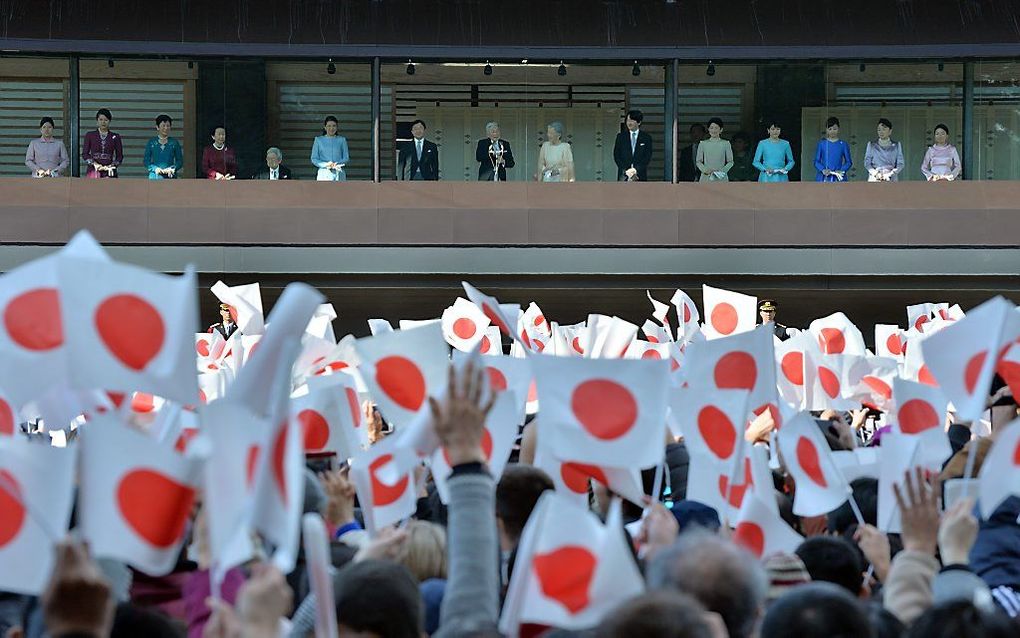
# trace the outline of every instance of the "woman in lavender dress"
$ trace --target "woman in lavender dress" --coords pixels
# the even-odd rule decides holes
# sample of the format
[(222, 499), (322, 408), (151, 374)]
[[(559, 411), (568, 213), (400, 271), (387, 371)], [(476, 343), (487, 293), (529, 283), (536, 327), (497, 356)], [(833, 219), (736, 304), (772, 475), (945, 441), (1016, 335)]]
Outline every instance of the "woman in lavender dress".
[(921, 167), (921, 171), (929, 182), (940, 181), (952, 181), (958, 178), (962, 169), (960, 157), (955, 147), (948, 142), (949, 134), (948, 127), (944, 124), (938, 124), (934, 130), (934, 144), (927, 149)]
[(117, 167), (123, 162), (123, 152), (121, 136), (109, 130), (112, 114), (107, 108), (101, 108), (96, 113), (97, 130), (86, 132), (83, 144), (82, 158), (87, 164), (86, 178), (117, 178)]
[(893, 128), (891, 121), (885, 118), (880, 118), (877, 127), (878, 139), (869, 142), (866, 150), (864, 163), (869, 175), (868, 182), (898, 181), (898, 176), (905, 166), (901, 142), (892, 140), (891, 135)]

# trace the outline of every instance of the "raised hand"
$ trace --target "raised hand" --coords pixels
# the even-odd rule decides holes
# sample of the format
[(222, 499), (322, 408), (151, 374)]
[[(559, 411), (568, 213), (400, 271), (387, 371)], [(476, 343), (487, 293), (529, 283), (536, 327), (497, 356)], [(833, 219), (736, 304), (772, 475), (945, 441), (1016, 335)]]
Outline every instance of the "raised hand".
[(486, 404), (481, 404), (485, 387), (484, 378), (484, 368), (476, 368), (473, 362), (469, 361), (459, 375), (452, 365), (449, 370), (447, 395), (445, 405), (441, 405), (433, 396), (429, 398), (430, 405), (438, 438), (447, 452), (451, 466), (473, 462), (485, 463), (486, 459), (481, 444), (485, 420), (495, 401), (495, 395), (491, 393)]

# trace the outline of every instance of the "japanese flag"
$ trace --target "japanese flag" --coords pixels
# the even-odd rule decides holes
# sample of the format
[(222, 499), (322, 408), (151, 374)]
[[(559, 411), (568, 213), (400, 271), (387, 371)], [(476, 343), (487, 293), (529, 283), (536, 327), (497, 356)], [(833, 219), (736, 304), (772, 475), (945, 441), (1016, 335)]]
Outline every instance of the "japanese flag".
[(371, 535), (414, 514), (417, 502), (413, 468), (416, 463), (416, 455), (410, 447), (402, 443), (400, 435), (391, 435), (357, 456), (352, 460), (350, 475), (355, 484), (367, 529)]
[(109, 416), (95, 417), (87, 428), (83, 428), (79, 438), (80, 454), (80, 483), (78, 496), (79, 528), (95, 556), (120, 560), (149, 575), (160, 576), (169, 573), (176, 563), (193, 506), (200, 467), (197, 462), (180, 455), (169, 446), (124, 425)]
[(532, 301), (521, 317), (519, 322), (522, 327), (527, 330), (530, 336), (540, 336), (547, 340), (551, 335), (551, 329), (550, 324), (539, 306)]
[(493, 297), (487, 296), (466, 282), (461, 283), (470, 301), (475, 304), (490, 321), (495, 326), (504, 334), (521, 343), (525, 348), (530, 349), (532, 345), (527, 333), (518, 334), (516, 329), (518, 316), (508, 316), (505, 312), (506, 308)]
[(286, 574), (293, 570), (299, 549), (300, 535), (300, 518), (302, 513), (304, 494), (304, 457), (298, 420), (284, 419), (267, 431), (259, 446), (265, 452), (257, 456), (255, 473), (254, 526), (275, 548), (272, 562)]
[(233, 320), (243, 334), (250, 335), (263, 334), (265, 329), (263, 309), (259, 282), (230, 287), (221, 281), (217, 281), (210, 289), (220, 302), (229, 305), (231, 309), (230, 313)]
[(1009, 387), (1015, 397), (1020, 396), (1020, 342), (1014, 342), (1005, 349), (997, 362), (996, 373), (1000, 375)]
[[(498, 357), (487, 357), (478, 359), (474, 365), (484, 367), (489, 389), (493, 392), (499, 393), (505, 391), (511, 392), (518, 403), (519, 416), (518, 425), (522, 424), (525, 415), (524, 405), (534, 378), (530, 359), (502, 356)], [(453, 356), (453, 361), (457, 366), (462, 366), (467, 362), (469, 355), (463, 353), (455, 352)]]
[(704, 331), (708, 339), (715, 339), (753, 330), (757, 322), (757, 298), (739, 293), (703, 285), (703, 296), (705, 312), (705, 318)]
[(848, 410), (860, 408), (859, 402), (846, 398), (857, 384), (863, 375), (862, 368), (867, 368), (867, 363), (863, 357), (851, 355), (828, 355), (815, 352), (806, 362), (811, 380), (809, 405), (811, 410)]
[(757, 413), (772, 406), (778, 406), (778, 397), (776, 385), (776, 365), (774, 351), (774, 335), (770, 326), (762, 326), (751, 331), (724, 338), (692, 343), (687, 347), (685, 360), (686, 378), (691, 388), (706, 387), (722, 390), (733, 389), (750, 391), (748, 404), (750, 410)]
[(227, 349), (227, 342), (217, 330), (210, 333), (195, 333), (195, 345), (197, 368), (199, 373), (218, 370)]
[[(353, 457), (369, 446), (367, 427), (355, 378), (347, 374), (336, 374), (327, 376), (310, 378), (308, 382), (309, 393), (321, 393), (330, 398), (334, 405), (334, 421), (331, 425), (331, 436), (337, 447), (329, 447), (330, 451), (336, 451), (340, 459)], [(333, 424), (338, 426), (337, 433), (332, 430)]]
[(661, 325), (668, 328), (669, 323), (668, 318), (669, 305), (659, 301), (653, 298), (649, 290), (646, 290), (646, 294), (653, 307), (652, 317)]
[(644, 583), (623, 533), (619, 500), (613, 500), (605, 525), (591, 512), (554, 492), (546, 492), (539, 500), (526, 525), (518, 549), (517, 560), (508, 589), (499, 624), (500, 632), (510, 636), (519, 636), (522, 623), (535, 623), (567, 629), (574, 629), (593, 626), (622, 601), (644, 592)]
[(995, 440), (983, 463), (979, 476), (979, 498), (983, 518), (989, 518), (998, 506), (1009, 496), (1020, 495), (1020, 420), (1011, 423), (999, 431)]
[(785, 341), (774, 344), (774, 349), (777, 366), (777, 387), (781, 398), (788, 403), (802, 409), (806, 409), (810, 389), (805, 382), (812, 377), (807, 373), (807, 368), (819, 353), (818, 343), (811, 333), (804, 331)]
[(736, 466), (732, 463), (719, 461), (711, 455), (695, 453), (691, 455), (686, 498), (706, 504), (717, 511), (721, 517), (731, 521), (736, 519), (743, 501), (748, 494), (756, 494), (767, 507), (774, 508), (778, 513), (778, 507), (775, 502), (774, 489), (768, 464), (767, 451), (764, 447), (746, 446), (741, 447), (740, 462)]
[(898, 378), (893, 381), (893, 396), (895, 407), (892, 418), (896, 431), (909, 436), (916, 436), (918, 440), (917, 452), (914, 458), (915, 463), (936, 471), (940, 469), (944, 461), (953, 453), (945, 429), (947, 402), (940, 389)]
[(922, 349), (919, 344), (925, 337), (916, 332), (910, 333), (908, 331), (902, 370), (902, 377), (931, 386), (937, 387), (938, 383), (924, 359)]
[(644, 334), (647, 341), (654, 344), (664, 344), (673, 341), (672, 336), (669, 330), (657, 324), (651, 320), (647, 320), (641, 325), (641, 330)]
[(854, 391), (854, 398), (861, 401), (862, 405), (884, 411), (891, 409), (893, 392), (892, 388), (894, 380), (897, 376), (894, 370), (874, 368), (862, 376), (860, 381)]
[(673, 342), (666, 342), (660, 343), (635, 339), (630, 345), (624, 355), (624, 358), (631, 359), (666, 360), (671, 360)]
[(661, 460), (665, 429), (666, 397), (668, 389), (668, 364), (663, 361), (635, 360), (597, 360), (542, 356), (532, 358), (543, 422), (556, 450), (571, 450), (571, 459), (594, 464), (646, 467), (653, 466)]
[(637, 326), (618, 317), (592, 314), (588, 316), (587, 323), (589, 335), (588, 340), (589, 346), (585, 348), (584, 358), (618, 358), (622, 357), (639, 330)]
[[(490, 473), (498, 480), (508, 460), (518, 432), (518, 417), (522, 404), (512, 392), (507, 391), (500, 394), (487, 417), (484, 426), (481, 444)], [(430, 465), (433, 478), (441, 500), (444, 504), (448, 503), (449, 494), (446, 483), (452, 471), (447, 451), (440, 446), (432, 455)]]
[(959, 417), (964, 420), (971, 421), (978, 419), (984, 411), (997, 361), (1001, 348), (1009, 343), (1015, 336), (1004, 342), (1007, 330), (1015, 332), (1008, 323), (1017, 319), (1013, 305), (1001, 297), (996, 297), (973, 309), (962, 319), (922, 340), (920, 345), (925, 363), (931, 371), (943, 392), (952, 403)]
[(779, 448), (787, 469), (797, 483), (793, 511), (799, 516), (814, 516), (826, 514), (846, 502), (851, 490), (832, 458), (829, 447), (818, 426), (808, 414), (800, 413), (779, 429), (778, 438)]
[(0, 440), (4, 437), (12, 437), (17, 430), (21, 419), (19, 411), (12, 406), (11, 401), (6, 397), (0, 394)]
[[(303, 546), (306, 562), (309, 585), (316, 601), (334, 601), (333, 584), (333, 568), (330, 547), (330, 535), (320, 514), (312, 512), (302, 515), (302, 530)], [(314, 635), (320, 638), (338, 638), (338, 629), (335, 605), (315, 604), (315, 630)]]
[(553, 342), (555, 345), (554, 355), (561, 356), (581, 357), (585, 355), (586, 345), (590, 347), (588, 343), (589, 337), (589, 332), (587, 327), (583, 324), (576, 324), (569, 326), (563, 326), (557, 325), (554, 327)]
[(490, 321), (476, 305), (462, 298), (457, 298), (453, 305), (444, 311), (441, 320), (444, 338), (451, 346), (460, 351), (469, 352), (486, 336), (486, 330)]
[(589, 481), (598, 482), (616, 494), (642, 507), (646, 504), (641, 474), (637, 467), (615, 467), (585, 463), (558, 458), (557, 453), (540, 435), (535, 454), (534, 465), (548, 474), (552, 479), (557, 492), (583, 506), (587, 506), (589, 497)]
[(350, 409), (345, 405), (341, 405), (338, 399), (342, 399), (346, 404), (346, 397), (342, 397), (324, 387), (312, 390), (305, 386), (297, 390), (290, 403), (290, 418), (297, 423), (303, 450), (306, 454), (331, 453), (342, 459), (350, 458), (354, 452), (345, 433), (342, 409), (350, 413)]
[(899, 326), (886, 324), (875, 324), (875, 337), (876, 355), (883, 357), (893, 357), (901, 361), (905, 353), (906, 345), (906, 338)]
[(880, 456), (877, 512), (879, 529), (888, 533), (900, 533), (902, 529), (900, 514), (894, 495), (894, 485), (899, 485), (902, 491), (904, 484), (904, 473), (918, 465), (916, 458), (921, 438), (909, 436), (893, 431), (883, 435), (879, 452)]
[(178, 278), (119, 263), (67, 258), (59, 261), (61, 321), (67, 328), (65, 336), (72, 385), (81, 389), (103, 388), (124, 391), (145, 391), (184, 403), (194, 403), (198, 395), (194, 369), (194, 336), (197, 319), (196, 278), (192, 268)]
[(0, 441), (0, 590), (15, 593), (34, 595), (41, 594), (50, 578), (54, 560), (54, 544), (62, 538), (67, 531), (70, 520), (75, 479), (76, 450), (61, 449), (19, 438), (3, 437)]
[(443, 338), (441, 327), (438, 323), (411, 330), (405, 330), (357, 340), (355, 347), (361, 362), (360, 373), (385, 418), (398, 428), (407, 426), (420, 411), (428, 409), (427, 396), (437, 396), (448, 382), (448, 348)]
[(382, 319), (374, 318), (368, 320), (371, 335), (374, 336), (391, 332), (393, 332), (392, 326), (388, 320)]
[(338, 316), (332, 304), (326, 303), (319, 305), (314, 313), (304, 331), (310, 335), (336, 344), (336, 338), (333, 329), (332, 323)]
[(773, 510), (766, 506), (757, 495), (751, 494), (744, 498), (737, 518), (732, 540), (752, 553), (758, 559), (780, 552), (793, 553), (805, 538), (794, 530)]
[(674, 305), (678, 317), (677, 340), (683, 342), (689, 341), (692, 336), (699, 330), (699, 326), (700, 316), (696, 305), (693, 300), (683, 291), (677, 288), (670, 302)]
[(907, 306), (906, 311), (908, 328), (912, 328), (918, 332), (923, 334), (925, 324), (931, 321), (934, 304), (925, 302), (927, 303), (916, 304)]
[(496, 326), (487, 326), (484, 331), (479, 348), (480, 355), (500, 356), (504, 355), (500, 331)]
[(866, 348), (863, 336), (858, 328), (841, 311), (826, 317), (812, 321), (809, 327), (809, 332), (817, 339), (821, 353), (831, 355), (838, 355), (842, 354), (864, 356), (866, 352)]
[(708, 391), (693, 389), (674, 391), (670, 401), (673, 415), (682, 433), (689, 453), (708, 455), (718, 462), (734, 464), (737, 457), (741, 458), (746, 424), (748, 391), (744, 390), (722, 390)]

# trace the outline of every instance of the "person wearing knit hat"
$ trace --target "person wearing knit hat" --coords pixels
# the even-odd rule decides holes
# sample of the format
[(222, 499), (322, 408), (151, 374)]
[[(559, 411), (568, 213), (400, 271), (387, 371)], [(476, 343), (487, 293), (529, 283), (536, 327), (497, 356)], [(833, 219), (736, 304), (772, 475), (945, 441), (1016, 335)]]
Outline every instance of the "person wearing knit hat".
[(769, 580), (768, 590), (766, 600), (767, 606), (796, 586), (811, 582), (811, 578), (802, 560), (795, 554), (783, 552), (778, 552), (765, 558), (763, 563)]

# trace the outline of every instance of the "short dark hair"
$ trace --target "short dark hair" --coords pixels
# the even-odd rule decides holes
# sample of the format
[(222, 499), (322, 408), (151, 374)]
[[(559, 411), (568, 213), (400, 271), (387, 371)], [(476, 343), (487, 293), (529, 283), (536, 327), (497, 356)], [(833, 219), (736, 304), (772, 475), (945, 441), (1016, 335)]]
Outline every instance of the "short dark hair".
[(390, 638), (419, 638), (424, 627), (423, 606), (417, 583), (406, 567), (389, 561), (371, 559), (347, 565), (339, 571), (335, 580), (335, 596), (337, 617), (344, 626), (359, 632), (370, 632)]
[(339, 124), (338, 120), (335, 116), (331, 115), (324, 117), (323, 125), (324, 125), (331, 121), (335, 123)]
[(41, 128), (44, 124), (49, 123), (50, 125), (55, 127), (55, 125), (54, 121), (52, 117), (47, 116), (40, 119), (39, 126)]
[(108, 120), (112, 121), (112, 115), (110, 110), (106, 108), (101, 108), (97, 110), (95, 118), (97, 119), (101, 115), (105, 116)]
[(714, 124), (718, 125), (720, 128), (724, 128), (724, 124), (722, 119), (718, 117), (713, 117), (708, 120), (706, 128)]
[(813, 581), (823, 581), (833, 583), (842, 587), (854, 596), (859, 594), (863, 581), (863, 566), (858, 549), (843, 537), (823, 536), (816, 536), (806, 539), (794, 552), (803, 562)]
[(968, 600), (957, 600), (933, 606), (916, 619), (905, 635), (909, 638), (923, 637), (928, 638), (947, 638), (961, 636), (971, 636), (987, 638), (1004, 638), (1016, 635), (1016, 626), (1006, 614), (981, 610)]
[[(877, 478), (863, 477), (855, 480), (851, 483), (853, 498), (860, 509), (865, 522), (871, 525), (877, 525), (877, 506), (878, 484)], [(858, 522), (848, 499), (844, 504), (827, 514), (827, 527), (829, 532), (843, 535)]]
[(126, 638), (134, 636), (150, 636), (154, 638), (173, 638), (180, 635), (180, 630), (170, 618), (161, 612), (146, 608), (134, 603), (122, 603), (117, 605), (110, 635), (111, 638)]
[(883, 117), (878, 120), (878, 124), (882, 125), (890, 129), (894, 127), (889, 119)]
[(790, 636), (801, 638), (869, 638), (874, 635), (863, 604), (843, 589), (830, 583), (818, 582), (798, 585), (779, 598), (768, 608), (760, 628), (760, 638), (774, 638)]
[(556, 489), (552, 479), (541, 469), (527, 465), (514, 464), (506, 467), (496, 487), (495, 497), (496, 501), (496, 516), (502, 521), (505, 532), (511, 539), (519, 539), (525, 525), (539, 498), (545, 491)]
[(782, 129), (782, 126), (777, 119), (769, 119), (767, 120), (766, 121), (766, 129), (770, 128), (774, 126), (778, 128)]
[(840, 126), (840, 122), (839, 118), (834, 116), (830, 116), (826, 121), (825, 128), (829, 128), (833, 126)]
[(627, 117), (630, 119), (640, 124), (643, 120), (643, 114), (641, 110), (636, 109), (628, 110)]
[(900, 638), (903, 634), (905, 630), (905, 625), (893, 614), (880, 603), (873, 599), (868, 606), (868, 619), (873, 631), (874, 638)]
[(935, 133), (936, 132), (940, 129), (944, 130), (947, 136), (948, 136), (950, 132), (948, 126), (942, 123), (938, 123), (934, 128)]
[(169, 115), (165, 114), (159, 114), (155, 120), (156, 126), (158, 126), (163, 122), (169, 122), (172, 126), (173, 120)]
[(411, 129), (412, 128), (417, 124), (421, 124), (423, 128), (427, 128), (426, 124), (423, 120), (419, 119), (415, 119), (417, 120), (412, 121), (410, 125)]
[(640, 595), (630, 599), (605, 616), (597, 632), (599, 638), (661, 637), (666, 638), (708, 638), (713, 634), (704, 616), (705, 608), (689, 595), (673, 591), (660, 591)]
[(209, 129), (209, 136), (211, 137), (215, 135), (216, 130), (221, 128), (224, 129), (224, 130), (226, 134), (226, 127), (222, 124), (218, 124), (213, 126)]

